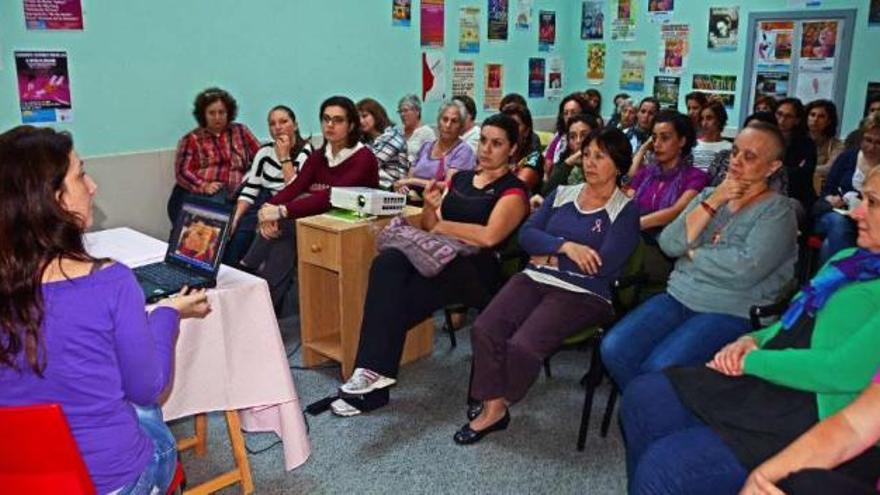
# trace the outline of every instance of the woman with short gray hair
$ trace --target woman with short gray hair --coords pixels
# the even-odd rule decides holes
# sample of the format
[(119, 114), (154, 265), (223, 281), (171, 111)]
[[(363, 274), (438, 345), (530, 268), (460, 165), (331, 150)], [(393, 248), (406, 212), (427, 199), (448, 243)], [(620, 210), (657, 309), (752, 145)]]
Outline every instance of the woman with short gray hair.
[(410, 163), (413, 163), (420, 149), (426, 142), (434, 140), (436, 136), (430, 126), (421, 124), (421, 100), (415, 94), (408, 94), (401, 98), (398, 104), (398, 113), (401, 119), (405, 136), (407, 143), (407, 157)]

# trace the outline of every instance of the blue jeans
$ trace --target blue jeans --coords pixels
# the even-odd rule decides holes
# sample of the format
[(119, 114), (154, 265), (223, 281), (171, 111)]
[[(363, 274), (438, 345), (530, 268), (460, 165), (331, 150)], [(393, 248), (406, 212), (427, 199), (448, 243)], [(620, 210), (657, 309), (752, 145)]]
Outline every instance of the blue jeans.
[(634, 309), (612, 328), (602, 340), (601, 351), (603, 363), (622, 392), (631, 380), (642, 374), (659, 371), (671, 366), (701, 365), (710, 360), (720, 348), (750, 330), (750, 322), (745, 318), (716, 313), (702, 313), (691, 310), (665, 292), (649, 299)]
[(176, 442), (170, 430), (164, 422), (160, 408), (156, 406), (147, 407), (134, 405), (140, 426), (153, 442), (154, 448), (152, 459), (145, 469), (138, 478), (113, 493), (120, 495), (132, 495), (151, 494), (155, 490), (160, 494), (164, 494), (171, 483), (175, 472), (177, 460)]
[(824, 235), (824, 240), (820, 249), (819, 256), (819, 260), (820, 266), (825, 264), (830, 257), (839, 251), (846, 248), (855, 246), (856, 242), (857, 231), (855, 222), (851, 218), (832, 211), (822, 215), (815, 224), (814, 231), (818, 234)]
[(653, 373), (637, 377), (626, 390), (622, 399), (621, 418), (627, 450), (627, 469), (630, 494), (697, 494), (717, 495), (738, 493), (749, 473), (718, 435), (695, 416), (682, 404), (667, 377), (662, 373)]

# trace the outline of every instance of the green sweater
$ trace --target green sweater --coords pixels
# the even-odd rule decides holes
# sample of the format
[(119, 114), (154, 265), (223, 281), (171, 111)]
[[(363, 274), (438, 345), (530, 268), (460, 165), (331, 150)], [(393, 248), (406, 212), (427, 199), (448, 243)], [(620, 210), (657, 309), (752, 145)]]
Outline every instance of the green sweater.
[[(871, 281), (851, 283), (837, 290), (829, 299), (817, 315), (809, 349), (764, 350), (760, 348), (781, 331), (781, 323), (777, 323), (751, 334), (757, 341), (759, 348), (747, 354), (744, 363), (744, 373), (762, 378), (779, 385), (815, 393), (820, 420), (832, 415), (851, 403), (868, 385), (880, 365), (880, 278)], [(836, 254), (831, 261), (851, 255), (856, 249), (846, 249)]]

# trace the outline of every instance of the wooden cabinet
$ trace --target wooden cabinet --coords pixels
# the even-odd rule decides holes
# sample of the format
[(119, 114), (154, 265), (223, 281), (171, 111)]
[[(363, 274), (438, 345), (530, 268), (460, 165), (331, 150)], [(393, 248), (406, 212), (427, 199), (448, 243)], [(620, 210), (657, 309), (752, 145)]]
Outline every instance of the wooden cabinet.
[[(347, 379), (352, 372), (359, 340), (360, 329), (371, 261), (376, 256), (375, 235), (390, 221), (390, 217), (357, 223), (353, 223), (323, 215), (296, 220), (301, 337), (303, 345), (303, 362), (305, 366), (314, 366), (329, 360), (341, 362), (343, 379)], [(406, 363), (430, 354), (433, 348), (433, 321), (429, 318), (409, 331), (401, 362)], [(408, 207), (403, 214), (410, 219), (420, 214), (420, 209)]]

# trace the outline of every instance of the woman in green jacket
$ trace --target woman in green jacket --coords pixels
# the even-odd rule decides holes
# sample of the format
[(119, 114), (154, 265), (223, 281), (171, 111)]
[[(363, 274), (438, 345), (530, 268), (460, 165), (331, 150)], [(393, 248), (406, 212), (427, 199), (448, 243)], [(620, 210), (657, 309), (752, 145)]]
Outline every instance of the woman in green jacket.
[[(779, 323), (742, 337), (722, 349), (705, 367), (674, 368), (634, 379), (624, 393), (621, 417), (627, 445), (627, 463), (630, 493), (737, 493), (751, 471), (819, 422), (846, 407), (867, 387), (880, 363), (880, 181), (880, 168), (870, 171), (864, 187), (865, 201), (851, 214), (858, 225), (858, 248), (839, 252), (793, 300)], [(873, 484), (880, 472), (880, 449), (871, 448), (836, 469), (849, 476)]]

